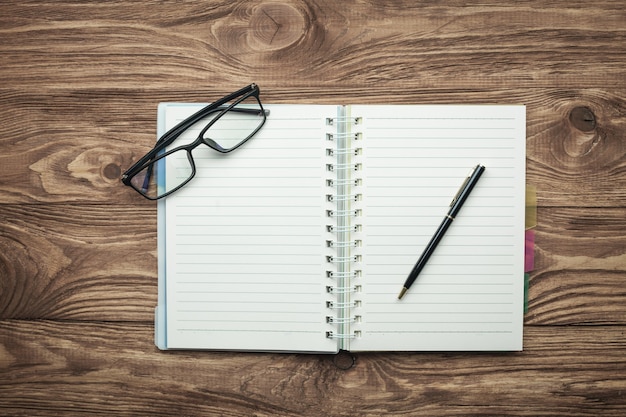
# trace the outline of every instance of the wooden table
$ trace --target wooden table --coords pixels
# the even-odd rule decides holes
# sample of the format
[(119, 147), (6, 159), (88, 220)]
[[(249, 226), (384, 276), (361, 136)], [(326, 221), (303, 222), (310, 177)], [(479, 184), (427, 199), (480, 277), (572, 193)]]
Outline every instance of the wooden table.
[[(626, 416), (626, 13), (623, 1), (539, 1), (447, 2), (403, 0), (338, 2), (333, 0), (140, 2), (58, 2), (25, 1), (0, 3), (0, 362), (0, 415), (324, 416), (547, 415)], [(251, 82), (259, 83), (265, 103), (524, 103), (527, 107), (527, 183), (537, 188), (536, 267), (531, 274), (523, 353), (393, 353), (356, 354), (356, 364), (345, 371), (326, 355), (213, 352), (159, 352), (153, 344), (153, 313), (156, 302), (156, 206), (120, 184), (120, 173), (153, 146), (157, 103), (161, 101), (210, 101)]]

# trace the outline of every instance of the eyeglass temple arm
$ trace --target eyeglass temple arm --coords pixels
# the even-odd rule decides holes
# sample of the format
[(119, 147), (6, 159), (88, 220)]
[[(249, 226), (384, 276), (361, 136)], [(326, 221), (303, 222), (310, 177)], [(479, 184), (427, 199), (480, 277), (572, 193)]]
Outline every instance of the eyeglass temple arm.
[[(222, 111), (230, 107), (227, 103), (232, 100), (247, 94), (254, 96), (258, 99), (259, 89), (257, 85), (253, 83), (220, 99), (195, 113), (168, 132), (162, 138), (158, 139), (157, 144), (165, 140), (165, 136), (167, 135), (168, 139), (171, 137), (177, 137), (180, 133), (199, 121), (200, 120), (215, 111)], [(205, 111), (212, 106), (215, 105), (216, 107), (208, 111)]]
[[(217, 107), (208, 111), (202, 109), (185, 120), (157, 140), (155, 147), (159, 145), (163, 146), (163, 142), (169, 142), (175, 140), (181, 133), (200, 120), (208, 115), (217, 111), (222, 111), (228, 109), (230, 106), (226, 104), (233, 99), (256, 89), (258, 95), (258, 88), (254, 83), (217, 101)], [(247, 113), (257, 114), (261, 113), (258, 110), (241, 108), (232, 108), (228, 111), (235, 111)], [(140, 166), (147, 162), (155, 159), (156, 154), (151, 158), (144, 160), (145, 157), (136, 162), (134, 166)], [(269, 115), (269, 110), (264, 110), (265, 116)], [(125, 173), (123, 177), (127, 177)]]
[[(153, 173), (153, 169), (154, 165), (150, 164), (147, 169), (146, 176), (144, 177), (144, 181), (142, 185), (142, 189), (144, 192), (148, 189), (151, 178)], [(253, 109), (237, 108), (233, 108), (228, 111), (249, 114), (259, 114), (260, 112), (259, 110)], [(211, 111), (206, 115), (216, 112), (221, 111), (229, 107), (227, 106), (221, 106)], [(262, 109), (266, 116), (270, 115), (270, 110)], [(165, 135), (156, 142), (158, 143), (165, 139)]]
[[(157, 140), (157, 144), (169, 139), (174, 135), (178, 135), (178, 130), (186, 130), (190, 125), (198, 122), (202, 118), (199, 118), (191, 123), (180, 127), (179, 129), (175, 129), (167, 133), (159, 139)], [(256, 109), (236, 108), (231, 108), (228, 112), (235, 112), (247, 114), (259, 114), (262, 112)], [(211, 114), (216, 112), (220, 112), (227, 109), (230, 106), (223, 105), (211, 110), (203, 115), (202, 119), (203, 118)], [(266, 116), (269, 116), (270, 110), (262, 109)]]

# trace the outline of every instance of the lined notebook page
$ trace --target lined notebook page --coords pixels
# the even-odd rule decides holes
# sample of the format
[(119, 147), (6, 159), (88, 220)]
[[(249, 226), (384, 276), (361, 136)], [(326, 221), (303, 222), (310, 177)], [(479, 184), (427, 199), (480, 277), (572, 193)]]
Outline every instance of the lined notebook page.
[[(159, 234), (165, 232), (166, 274), (166, 336), (166, 348), (311, 351), (337, 351), (337, 342), (325, 337), (325, 332), (331, 329), (326, 322), (325, 257), (325, 208), (325, 117), (335, 113), (335, 106), (266, 106), (271, 112), (261, 131), (241, 148), (224, 156), (202, 145), (193, 152), (197, 167), (196, 177), (182, 189), (166, 199), (159, 209), (165, 209), (165, 225), (160, 224)], [(169, 104), (161, 109), (166, 130), (202, 106)], [(176, 145), (195, 139), (198, 131), (190, 131)]]
[[(352, 114), (363, 116), (363, 204), (362, 311), (362, 335), (351, 343), (351, 350), (522, 350), (525, 163), (525, 108), (521, 106), (352, 106)], [(449, 205), (469, 171), (479, 163), (486, 165), (486, 170), (415, 283), (400, 302), (397, 296), (408, 274), (449, 209)]]

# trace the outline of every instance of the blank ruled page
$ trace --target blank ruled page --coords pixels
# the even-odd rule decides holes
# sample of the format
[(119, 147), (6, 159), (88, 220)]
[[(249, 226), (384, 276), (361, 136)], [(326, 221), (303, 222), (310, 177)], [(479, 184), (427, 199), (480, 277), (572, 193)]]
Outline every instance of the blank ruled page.
[[(165, 233), (165, 268), (166, 348), (314, 351), (337, 351), (336, 342), (326, 338), (325, 307), (325, 222), (325, 117), (335, 113), (335, 106), (278, 106), (265, 106), (271, 112), (260, 132), (242, 147), (229, 154), (221, 154), (201, 144), (193, 153), (197, 168), (196, 177), (182, 189), (166, 199), (163, 208), (165, 225), (160, 224), (159, 233)], [(170, 128), (201, 106), (169, 104), (164, 108), (165, 128)], [(177, 146), (195, 138), (199, 131), (193, 129), (173, 145)]]
[[(363, 208), (361, 221), (363, 237), (362, 260), (362, 333), (351, 344), (351, 350), (522, 350), (525, 167), (525, 108), (521, 106), (352, 106), (352, 115), (363, 117)], [(486, 170), (415, 283), (400, 302), (397, 296), (408, 274), (449, 209), (449, 205), (471, 168), (480, 163), (486, 166)]]

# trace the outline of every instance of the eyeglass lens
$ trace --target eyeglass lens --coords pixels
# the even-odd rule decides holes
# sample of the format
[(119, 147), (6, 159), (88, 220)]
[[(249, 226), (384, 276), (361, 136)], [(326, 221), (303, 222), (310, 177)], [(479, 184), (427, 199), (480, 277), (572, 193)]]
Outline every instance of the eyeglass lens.
[[(237, 147), (254, 135), (264, 122), (265, 118), (260, 105), (256, 97), (252, 96), (247, 98), (220, 116), (221, 111), (217, 111), (209, 115), (184, 133), (184, 137), (197, 137), (201, 132), (203, 139), (222, 152), (227, 152)], [(151, 163), (131, 179), (131, 183), (134, 188), (149, 198), (154, 199), (159, 198), (179, 188), (191, 179), (194, 173), (192, 150), (183, 148), (164, 156), (167, 150), (174, 149), (182, 145), (185, 141), (176, 140)]]

